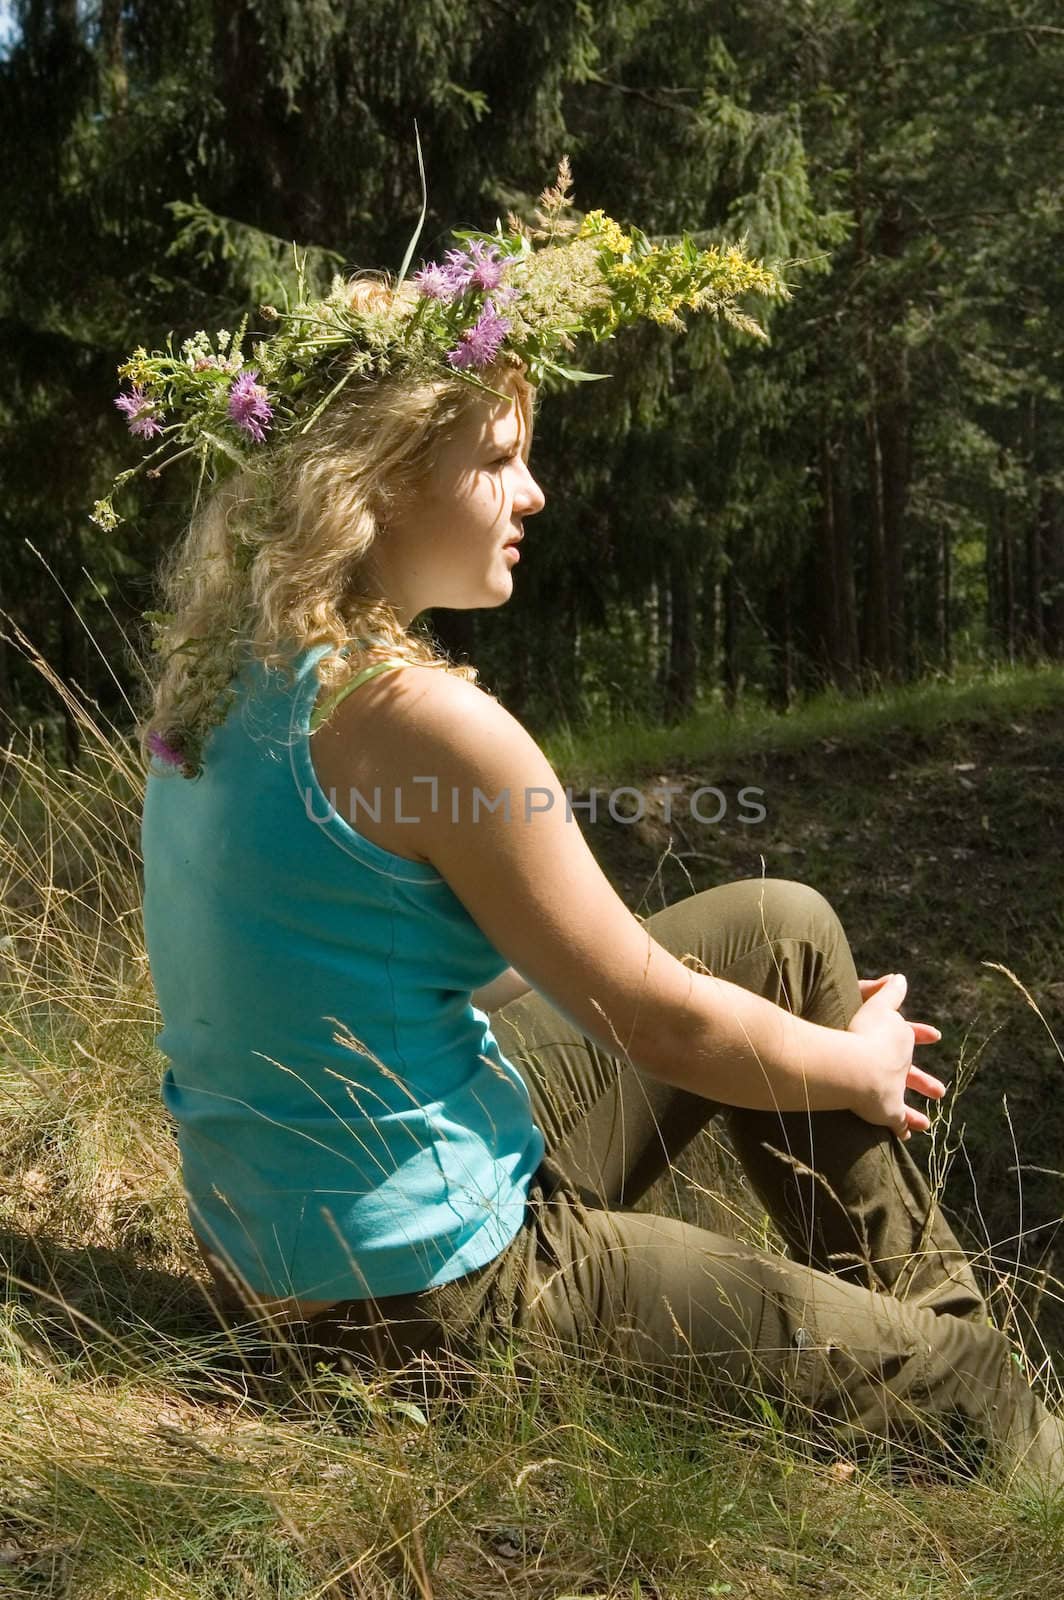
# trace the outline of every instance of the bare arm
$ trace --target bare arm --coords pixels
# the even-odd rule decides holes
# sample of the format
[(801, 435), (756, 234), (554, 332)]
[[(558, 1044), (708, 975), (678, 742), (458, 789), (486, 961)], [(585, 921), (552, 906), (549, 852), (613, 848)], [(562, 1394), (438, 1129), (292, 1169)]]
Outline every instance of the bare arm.
[(486, 1012), (491, 1012), (530, 992), (531, 987), (514, 968), (510, 967), (495, 980), (472, 993), (471, 999), (474, 1006)]
[(625, 905), (602, 872), (569, 809), (557, 776), (535, 741), (506, 710), (476, 686), (439, 672), (414, 668), (393, 681), (388, 711), (388, 765), (411, 796), (415, 779), (436, 778), (442, 803), (422, 806), (409, 834), (419, 853), (434, 865), (514, 972), (496, 981), (531, 985), (583, 1033), (648, 1074), (717, 1101), (757, 1109), (847, 1109), (899, 1131), (928, 1123), (923, 1114), (903, 1105), (906, 1085), (933, 1095), (944, 1088), (911, 1065), (915, 1030), (880, 993), (865, 1005), (856, 1031), (829, 1028), (803, 1019), (738, 985), (694, 971), (659, 944)]

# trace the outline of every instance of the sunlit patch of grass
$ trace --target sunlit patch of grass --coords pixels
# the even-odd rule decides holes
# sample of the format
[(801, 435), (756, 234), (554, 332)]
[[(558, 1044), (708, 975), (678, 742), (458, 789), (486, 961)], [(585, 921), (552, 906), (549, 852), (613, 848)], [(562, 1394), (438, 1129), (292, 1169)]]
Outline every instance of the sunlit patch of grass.
[(66, 1237), (76, 1216), (75, 1236), (94, 1243), (143, 1246), (160, 1258), (171, 1256), (183, 1208), (174, 1142), (159, 1099), (160, 1059), (152, 1046), (158, 1020), (142, 938), (136, 836), (140, 798), (126, 749), (96, 748), (82, 772), (52, 772), (34, 750), (6, 752), (0, 823), (0, 1021), (0, 1092), (5, 1110), (0, 1128), (0, 1223)]
[[(867, 1470), (814, 1453), (799, 1435), (726, 1416), (700, 1396), (678, 1406), (641, 1387), (608, 1387), (593, 1366), (536, 1351), (534, 1376), (502, 1351), (463, 1380), (461, 1402), (395, 1400), (388, 1387), (320, 1369), (295, 1402), (279, 1383), (265, 1400), (224, 1369), (233, 1359), (221, 1334), (195, 1345), (201, 1392), (188, 1399), (189, 1358), (176, 1347), (151, 1370), (131, 1339), (128, 1370), (94, 1377), (90, 1332), (80, 1359), (53, 1365), (32, 1320), (8, 1314), (0, 1323), (6, 1382), (0, 1404), (3, 1573), (23, 1586), (6, 1591), (81, 1596), (259, 1597), (268, 1595), (465, 1596), (659, 1595), (674, 1600), (711, 1594), (796, 1596), (811, 1592), (900, 1597), (993, 1593), (1033, 1597), (1058, 1570), (1064, 1551), (1060, 1512), (1010, 1502), (982, 1484), (953, 1487), (892, 1483), (875, 1465)], [(213, 1366), (219, 1373), (214, 1393), (201, 1385)]]
[(615, 725), (576, 728), (563, 723), (540, 740), (549, 758), (573, 785), (632, 782), (640, 773), (710, 759), (718, 768), (746, 754), (801, 748), (825, 737), (858, 744), (903, 731), (927, 737), (942, 725), (1018, 716), (1060, 702), (1064, 691), (1064, 664), (1054, 662), (1014, 668), (959, 668), (952, 677), (934, 677), (856, 697), (832, 688), (809, 698), (784, 714), (755, 702), (740, 702), (732, 712), (716, 700), (674, 726), (632, 720)]

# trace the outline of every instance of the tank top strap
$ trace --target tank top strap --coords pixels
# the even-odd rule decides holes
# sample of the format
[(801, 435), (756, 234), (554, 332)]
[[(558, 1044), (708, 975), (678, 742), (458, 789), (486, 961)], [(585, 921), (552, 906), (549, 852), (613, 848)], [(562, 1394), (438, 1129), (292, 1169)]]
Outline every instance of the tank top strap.
[(352, 678), (313, 709), (310, 720), (311, 735), (319, 729), (345, 697), (363, 683), (379, 673), (409, 664), (402, 658), (390, 658), (372, 664), (355, 674)]

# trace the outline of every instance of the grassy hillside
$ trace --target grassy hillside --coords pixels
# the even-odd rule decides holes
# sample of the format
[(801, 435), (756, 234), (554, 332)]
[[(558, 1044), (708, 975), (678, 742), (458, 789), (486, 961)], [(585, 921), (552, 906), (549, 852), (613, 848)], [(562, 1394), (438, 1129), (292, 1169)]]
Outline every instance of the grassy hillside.
[[(767, 1403), (736, 1424), (695, 1402), (680, 1410), (645, 1392), (606, 1396), (596, 1374), (542, 1358), (536, 1375), (502, 1351), (451, 1399), (322, 1371), (293, 1377), (274, 1350), (219, 1330), (184, 1220), (173, 1138), (158, 1099), (155, 1009), (141, 941), (135, 868), (139, 780), (127, 746), (86, 729), (91, 754), (79, 775), (51, 773), (32, 749), (13, 749), (0, 780), (0, 1084), (4, 1097), (0, 1248), (7, 1275), (0, 1317), (0, 1595), (161, 1600), (519, 1596), (692, 1600), (706, 1596), (952, 1600), (961, 1595), (1049, 1599), (1064, 1583), (1064, 1509), (1006, 1496), (988, 1483), (942, 1484), (885, 1458), (865, 1469), (811, 1446)], [(933, 688), (854, 707), (828, 701), (790, 718), (707, 716), (670, 734), (632, 729), (610, 742), (556, 738), (551, 755), (573, 787), (679, 783), (672, 822), (589, 824), (586, 836), (634, 910), (644, 914), (694, 888), (763, 872), (813, 882), (841, 910), (862, 974), (904, 969), (911, 983), (907, 1008), (943, 1028), (934, 1066), (958, 1084), (924, 1152), (991, 1286), (995, 1311), (1059, 1404), (1061, 1276), (1054, 1250), (1061, 1210), (1061, 859), (1064, 673), (1044, 671)], [(764, 1228), (716, 1133), (709, 1133), (647, 1203), (760, 1236)], [(689, 818), (688, 792), (712, 783), (726, 794), (729, 811), (716, 827)], [(763, 822), (737, 822), (742, 786), (762, 788)]]
[[(935, 1141), (915, 1139), (912, 1151), (939, 1172), (949, 1162), (944, 1202), (993, 1287), (996, 1315), (1059, 1356), (1064, 1347), (1064, 1305), (1050, 1280), (1064, 1276), (1064, 1027), (1064, 673), (1050, 669), (958, 684), (931, 684), (857, 704), (827, 697), (788, 719), (755, 713), (737, 721), (718, 714), (675, 730), (649, 730), (646, 751), (627, 757), (603, 742), (556, 740), (552, 754), (581, 798), (599, 789), (599, 823), (585, 828), (593, 849), (630, 906), (644, 915), (690, 892), (739, 878), (764, 875), (807, 881), (827, 896), (843, 919), (861, 976), (904, 970), (910, 983), (904, 1013), (936, 1023), (944, 1039), (921, 1056), (924, 1064), (954, 1085)], [(644, 822), (613, 821), (605, 797), (614, 785), (631, 785), (648, 797)], [(715, 826), (692, 817), (690, 795), (701, 785), (719, 788), (727, 807)], [(652, 789), (665, 781), (677, 786), (669, 826)], [(713, 818), (723, 803), (712, 793), (696, 802), (696, 813)], [(635, 815), (636, 797), (619, 796), (614, 810)], [(746, 823), (754, 797), (765, 810), (764, 820)], [(740, 803), (746, 785), (762, 792)]]

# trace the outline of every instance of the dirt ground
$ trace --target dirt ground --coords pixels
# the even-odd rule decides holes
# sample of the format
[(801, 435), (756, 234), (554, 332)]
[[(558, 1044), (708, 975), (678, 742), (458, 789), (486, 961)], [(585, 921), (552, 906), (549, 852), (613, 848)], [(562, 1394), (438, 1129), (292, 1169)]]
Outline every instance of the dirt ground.
[[(951, 1084), (961, 1077), (949, 1143), (964, 1135), (948, 1169), (945, 1206), (986, 1276), (999, 1320), (1012, 1315), (1025, 1342), (1034, 1329), (1055, 1357), (1064, 1349), (1064, 1304), (1052, 1279), (1064, 1277), (1064, 803), (1064, 709), (1062, 705), (1014, 720), (958, 721), (921, 737), (903, 731), (857, 742), (822, 739), (798, 752), (755, 751), (717, 767), (710, 758), (682, 771), (626, 772), (620, 781), (640, 790), (647, 806), (644, 820), (623, 824), (610, 818), (602, 783), (596, 823), (577, 811), (590, 846), (628, 905), (643, 917), (691, 892), (748, 876), (782, 876), (810, 883), (828, 897), (843, 919), (861, 976), (902, 969), (910, 981), (905, 1013), (935, 1023), (945, 1036), (924, 1062)], [(733, 1205), (755, 1218), (715, 1131), (691, 1157), (695, 1191), (667, 1184), (648, 1199), (713, 1227)], [(1019, 1304), (1009, 1304), (996, 1282), (995, 1266), (1019, 1274), (1026, 1282)], [(676, 784), (668, 824), (655, 785)], [(720, 1182), (725, 1204), (697, 1192)], [(634, 813), (636, 798), (619, 796), (616, 810)], [(692, 814), (691, 794), (710, 785), (722, 791), (699, 796)], [(1029, 993), (1029, 999), (1000, 967), (1008, 968)]]

